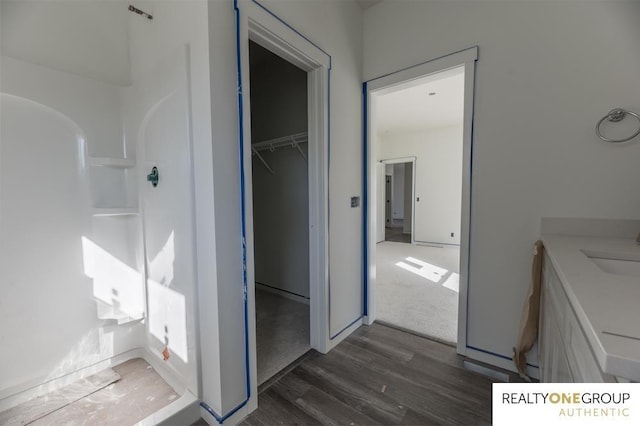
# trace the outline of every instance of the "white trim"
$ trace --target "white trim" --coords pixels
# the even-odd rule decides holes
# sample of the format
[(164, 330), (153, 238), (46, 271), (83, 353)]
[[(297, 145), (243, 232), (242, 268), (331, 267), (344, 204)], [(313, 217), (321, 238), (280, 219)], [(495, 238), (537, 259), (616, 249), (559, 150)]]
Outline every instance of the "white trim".
[(381, 163), (388, 164), (400, 164), (410, 162), (415, 162), (416, 158), (415, 156), (409, 156), (411, 157), (394, 158), (382, 160), (380, 160)]
[(245, 200), (246, 254), (249, 327), (251, 397), (247, 405), (234, 414), (227, 422), (234, 418), (241, 419), (257, 407), (257, 367), (255, 315), (255, 276), (253, 226), (250, 98), (249, 39), (307, 72), (308, 108), (308, 167), (309, 201), (309, 256), (310, 288), (310, 346), (320, 352), (326, 352), (329, 346), (328, 313), (328, 125), (328, 96), (330, 57), (324, 52), (282, 21), (251, 0), (238, 0), (238, 6), (240, 12), (241, 70), (243, 94), (243, 126), (244, 140)]
[(472, 142), (475, 82), (475, 62), (477, 58), (477, 48), (475, 48), (473, 60), (465, 62), (464, 90), (463, 137), (462, 204), (460, 246), (460, 276), (458, 318), (458, 332), (457, 353), (466, 355), (467, 345), (467, 327), (469, 272), (471, 204), (471, 194)]
[(462, 355), (467, 354), (467, 318), (469, 270), (471, 183), (471, 153), (474, 93), (475, 62), (478, 57), (478, 47), (473, 47), (437, 59), (368, 81), (366, 85), (366, 103), (368, 107), (366, 114), (368, 139), (365, 141), (367, 154), (368, 210), (369, 214), (367, 220), (368, 250), (367, 268), (368, 274), (368, 311), (367, 324), (374, 323), (376, 315), (375, 305), (376, 269), (375, 263), (376, 245), (375, 241), (376, 219), (376, 185), (375, 172), (377, 139), (374, 120), (376, 107), (373, 96), (394, 91), (423, 82), (430, 78), (440, 78), (443, 73), (463, 66), (465, 74), (464, 93), (462, 204), (460, 254), (460, 285), (458, 315), (458, 331), (457, 352)]
[[(471, 348), (467, 348), (466, 358), (473, 360), (478, 361), (516, 373), (518, 372), (512, 360), (503, 358), (499, 356), (488, 353)], [(534, 367), (527, 365), (527, 375), (532, 378), (539, 379), (539, 368)]]
[(367, 86), (368, 92), (373, 92), (384, 93), (379, 91), (383, 89), (396, 89), (405, 88), (415, 80), (431, 75), (452, 69), (464, 65), (475, 62), (478, 57), (478, 49), (475, 45), (474, 47), (420, 64), (368, 81)]

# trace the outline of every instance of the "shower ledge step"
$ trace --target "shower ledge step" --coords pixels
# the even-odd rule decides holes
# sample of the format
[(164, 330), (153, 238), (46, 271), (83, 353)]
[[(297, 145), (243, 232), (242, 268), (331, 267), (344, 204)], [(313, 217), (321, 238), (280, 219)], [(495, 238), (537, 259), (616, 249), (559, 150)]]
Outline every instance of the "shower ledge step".
[(117, 168), (131, 168), (135, 167), (135, 160), (131, 159), (122, 158), (100, 157), (88, 157), (88, 161), (89, 165), (94, 166), (99, 166)]
[(119, 207), (115, 208), (92, 208), (92, 216), (121, 216), (138, 215), (139, 213), (137, 207)]

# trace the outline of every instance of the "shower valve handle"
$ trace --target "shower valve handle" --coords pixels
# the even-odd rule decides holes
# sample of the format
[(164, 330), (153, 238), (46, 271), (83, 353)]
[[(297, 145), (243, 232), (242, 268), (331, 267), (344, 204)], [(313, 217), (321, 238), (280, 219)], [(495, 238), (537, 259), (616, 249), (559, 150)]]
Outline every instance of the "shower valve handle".
[(151, 183), (153, 187), (157, 187), (159, 179), (159, 175), (158, 170), (156, 166), (154, 166), (151, 171), (151, 173), (147, 175), (147, 181), (151, 182)]

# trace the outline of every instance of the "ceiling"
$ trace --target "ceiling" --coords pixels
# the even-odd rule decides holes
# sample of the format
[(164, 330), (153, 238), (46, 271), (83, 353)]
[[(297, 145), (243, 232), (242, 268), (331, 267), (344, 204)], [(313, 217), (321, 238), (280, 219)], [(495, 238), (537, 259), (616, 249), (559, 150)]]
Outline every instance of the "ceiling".
[(398, 88), (394, 88), (374, 97), (376, 114), (377, 134), (423, 131), (427, 129), (452, 126), (461, 124), (463, 120), (464, 80), (464, 69), (461, 67), (456, 69), (443, 72), (420, 79)]

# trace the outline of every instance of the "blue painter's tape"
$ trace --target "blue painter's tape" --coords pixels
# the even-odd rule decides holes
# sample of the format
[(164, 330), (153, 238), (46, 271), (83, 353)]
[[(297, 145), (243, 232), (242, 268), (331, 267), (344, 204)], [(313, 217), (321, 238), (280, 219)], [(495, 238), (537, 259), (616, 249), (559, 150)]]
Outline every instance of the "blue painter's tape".
[(362, 120), (363, 144), (363, 159), (362, 170), (363, 192), (363, 212), (362, 217), (363, 247), (363, 312), (364, 316), (368, 316), (368, 256), (368, 244), (369, 238), (367, 230), (368, 224), (368, 170), (369, 166), (368, 159), (368, 149), (367, 145), (368, 135), (367, 106), (368, 108), (367, 91), (367, 81), (362, 84), (362, 93), (363, 97), (362, 104), (363, 105), (362, 112), (363, 116)]
[(339, 336), (342, 333), (348, 329), (356, 323), (364, 318), (364, 315), (361, 316), (357, 318), (346, 326), (341, 330), (336, 333), (335, 335), (331, 336), (330, 337), (331, 340), (333, 340)]
[(233, 6), (235, 14), (236, 36), (236, 50), (238, 93), (239, 140), (241, 203), (241, 246), (242, 268), (243, 290), (244, 324), (245, 360), (246, 384), (246, 399), (226, 414), (221, 416), (216, 413), (210, 406), (203, 401), (199, 404), (221, 424), (231, 416), (246, 405), (251, 397), (250, 374), (249, 336), (248, 323), (248, 291), (247, 278), (246, 255), (246, 227), (245, 214), (246, 210), (245, 193), (244, 147), (243, 112), (242, 65), (241, 57), (240, 16), (240, 11), (236, 0), (233, 0)]
[(241, 403), (225, 415), (221, 417), (207, 404), (203, 402), (200, 403), (200, 406), (206, 410), (210, 414), (214, 417), (219, 424), (222, 424), (226, 420), (233, 415), (247, 404), (248, 398)]

